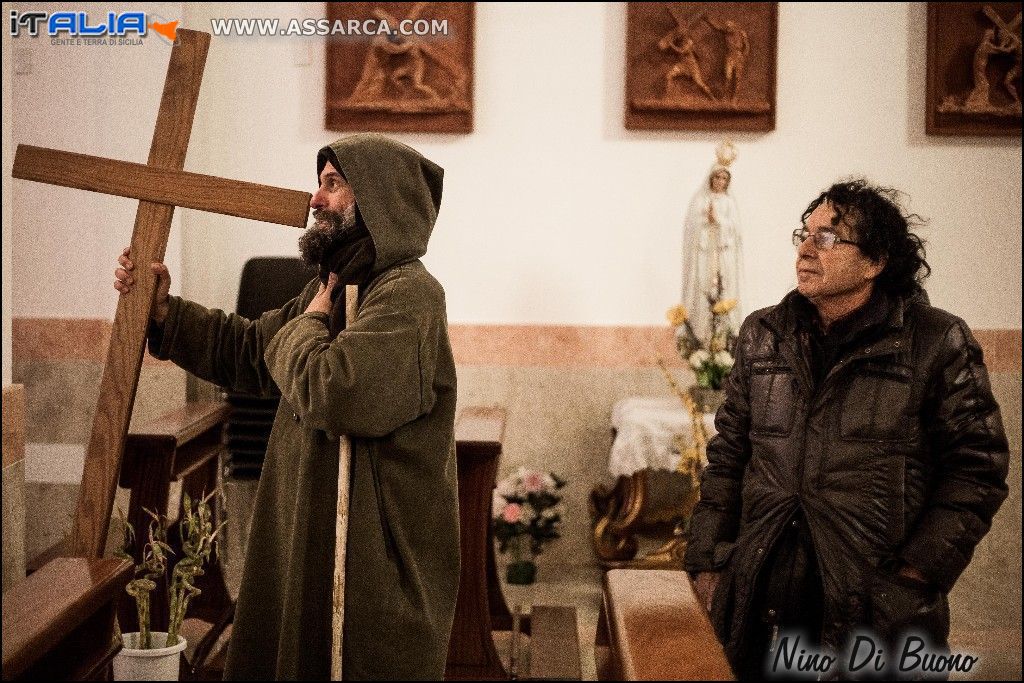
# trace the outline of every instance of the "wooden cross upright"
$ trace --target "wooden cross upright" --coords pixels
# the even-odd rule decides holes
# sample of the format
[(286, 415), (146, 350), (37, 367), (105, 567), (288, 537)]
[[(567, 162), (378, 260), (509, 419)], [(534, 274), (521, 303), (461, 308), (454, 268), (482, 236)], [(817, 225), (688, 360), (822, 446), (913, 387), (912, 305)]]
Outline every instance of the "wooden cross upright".
[(306, 226), (311, 194), (182, 171), (187, 150), (210, 40), (208, 33), (181, 29), (173, 46), (147, 164), (139, 164), (19, 144), (11, 173), (17, 178), (139, 199), (139, 204), (131, 241), (131, 259), (140, 266), (134, 273), (137, 283), (132, 292), (119, 298), (88, 447), (69, 550), (75, 556), (100, 557), (104, 550), (114, 497), (140, 373), (156, 280), (147, 264), (163, 261), (175, 205), (302, 228)]

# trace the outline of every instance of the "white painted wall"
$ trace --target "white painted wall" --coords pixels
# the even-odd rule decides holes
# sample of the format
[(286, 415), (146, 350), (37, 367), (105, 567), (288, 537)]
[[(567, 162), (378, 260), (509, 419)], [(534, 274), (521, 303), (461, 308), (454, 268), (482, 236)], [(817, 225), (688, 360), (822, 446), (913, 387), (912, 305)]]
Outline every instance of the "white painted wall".
[[(623, 128), (625, 6), (621, 4), (477, 4), (476, 129), (472, 136), (398, 135), (446, 167), (445, 200), (427, 263), (446, 287), (452, 322), (619, 324), (658, 324), (679, 294), (681, 223), (688, 199), (710, 165), (719, 136), (706, 133), (627, 132)], [(783, 4), (780, 8), (777, 131), (733, 136), (739, 147), (734, 186), (743, 216), (748, 268), (746, 310), (776, 302), (794, 283), (789, 233), (809, 200), (834, 179), (854, 172), (908, 191), (913, 209), (932, 220), (926, 236), (935, 273), (929, 286), (934, 302), (957, 311), (976, 327), (1020, 327), (1021, 253), (1021, 139), (937, 139), (924, 136), (925, 7), (907, 4)], [(315, 149), (339, 135), (323, 129), (324, 57), (319, 39), (216, 39), (211, 50), (198, 137), (206, 170), (301, 188), (313, 188)], [(232, 306), (240, 266), (252, 254), (295, 253), (293, 233), (190, 212), (186, 219), (185, 266), (188, 292), (211, 303)], [(203, 29), (211, 16), (314, 17), (323, 11), (319, 3), (224, 7), (187, 4), (188, 25)]]
[[(664, 310), (679, 297), (681, 222), (689, 197), (710, 166), (720, 135), (696, 132), (627, 132), (623, 128), (625, 6), (621, 4), (478, 4), (476, 32), (476, 131), (467, 136), (397, 135), (446, 167), (445, 199), (427, 263), (446, 288), (450, 321), (458, 323), (662, 324)], [(932, 220), (924, 232), (935, 273), (928, 286), (934, 302), (963, 316), (975, 328), (1021, 327), (1021, 138), (928, 138), (924, 134), (925, 10), (923, 4), (781, 4), (779, 14), (778, 112), (775, 132), (738, 135), (734, 187), (743, 217), (747, 262), (745, 310), (775, 303), (794, 283), (789, 233), (809, 200), (838, 177), (856, 173), (909, 192), (911, 208)], [(316, 149), (342, 134), (323, 129), (324, 60), (322, 39), (221, 37), (213, 39), (186, 169), (300, 189), (314, 188)], [(71, 148), (133, 160), (145, 159), (169, 48), (161, 45), (100, 55), (62, 52), (41, 44), (32, 49), (38, 73), (15, 77), (15, 141)], [(135, 206), (126, 200), (98, 200), (71, 190), (38, 189), (20, 181), (15, 187), (15, 315), (111, 316), (115, 303), (109, 272), (124, 238), (109, 231), (130, 226)], [(233, 308), (241, 266), (251, 255), (296, 254), (297, 230), (183, 210), (181, 243), (172, 241), (168, 262), (184, 293), (208, 305)], [(321, 17), (323, 3), (253, 5), (184, 3), (184, 26), (209, 31), (211, 17)], [(91, 282), (72, 298), (60, 294), (61, 273)], [(167, 4), (161, 14), (178, 17), (180, 4)], [(72, 229), (64, 222), (65, 207), (73, 207)]]
[[(12, 39), (14, 70), (10, 108), (5, 77), (5, 132), (11, 108), (13, 144), (29, 144), (142, 163), (146, 163), (172, 45), (156, 36), (148, 37), (142, 46), (53, 46), (47, 36), (31, 37), (24, 34)], [(16, 317), (113, 318), (118, 295), (112, 286), (117, 255), (130, 242), (138, 201), (19, 180), (13, 182), (13, 312)], [(171, 20), (182, 17), (182, 3), (109, 3), (90, 5), (60, 3), (16, 3), (12, 6), (20, 11), (89, 10), (94, 22), (110, 11), (142, 10)], [(165, 261), (177, 272), (180, 268), (180, 211), (176, 211)], [(5, 3), (3, 19), (6, 35), (9, 5)], [(193, 153), (185, 164), (190, 169)]]

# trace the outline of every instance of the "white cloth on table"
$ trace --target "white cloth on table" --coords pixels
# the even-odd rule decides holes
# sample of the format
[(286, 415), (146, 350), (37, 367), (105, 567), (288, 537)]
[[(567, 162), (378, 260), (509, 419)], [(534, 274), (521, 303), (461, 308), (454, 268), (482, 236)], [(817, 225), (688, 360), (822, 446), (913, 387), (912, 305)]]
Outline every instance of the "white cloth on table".
[[(690, 416), (678, 397), (645, 397), (635, 396), (623, 399), (615, 403), (612, 409), (611, 424), (616, 431), (608, 464), (609, 471), (614, 477), (629, 476), (642, 469), (660, 469), (674, 471), (678, 465), (680, 457), (673, 444), (674, 436), (681, 433), (690, 441)], [(709, 440), (715, 433), (713, 414), (704, 414), (704, 423)]]

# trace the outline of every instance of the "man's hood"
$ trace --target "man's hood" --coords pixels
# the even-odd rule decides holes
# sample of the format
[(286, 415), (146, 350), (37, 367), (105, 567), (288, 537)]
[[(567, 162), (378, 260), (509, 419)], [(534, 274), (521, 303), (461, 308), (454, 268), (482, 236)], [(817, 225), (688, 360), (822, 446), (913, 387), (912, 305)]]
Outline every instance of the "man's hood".
[(328, 161), (334, 164), (352, 187), (359, 211), (374, 242), (376, 256), (373, 271), (377, 272), (424, 256), (440, 206), (443, 182), (443, 169), (410, 147), (378, 134), (358, 134), (343, 138), (320, 150), (317, 159), (317, 178)]

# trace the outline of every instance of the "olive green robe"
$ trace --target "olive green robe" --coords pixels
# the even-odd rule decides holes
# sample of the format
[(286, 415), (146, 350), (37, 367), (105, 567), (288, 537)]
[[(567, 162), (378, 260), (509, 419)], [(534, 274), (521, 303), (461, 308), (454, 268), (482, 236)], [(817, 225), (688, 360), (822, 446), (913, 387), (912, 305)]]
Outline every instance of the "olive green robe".
[(287, 305), (251, 321), (172, 296), (162, 334), (151, 337), (150, 350), (202, 378), (239, 391), (265, 392), (275, 384), (282, 394), (258, 488), (226, 670), (225, 679), (328, 679), (330, 675), (333, 576), (339, 435), (350, 435), (353, 445), (346, 571), (343, 673), (345, 679), (440, 679), (443, 674), (459, 578), (459, 532), (454, 430), (456, 375), (448, 337), (444, 291), (418, 259), (424, 254), (440, 203), (443, 170), (408, 147), (377, 135), (355, 135), (332, 145), (376, 248), (375, 276), (361, 290), (357, 320), (330, 342), (326, 314), (303, 312), (318, 289), (317, 279)]

